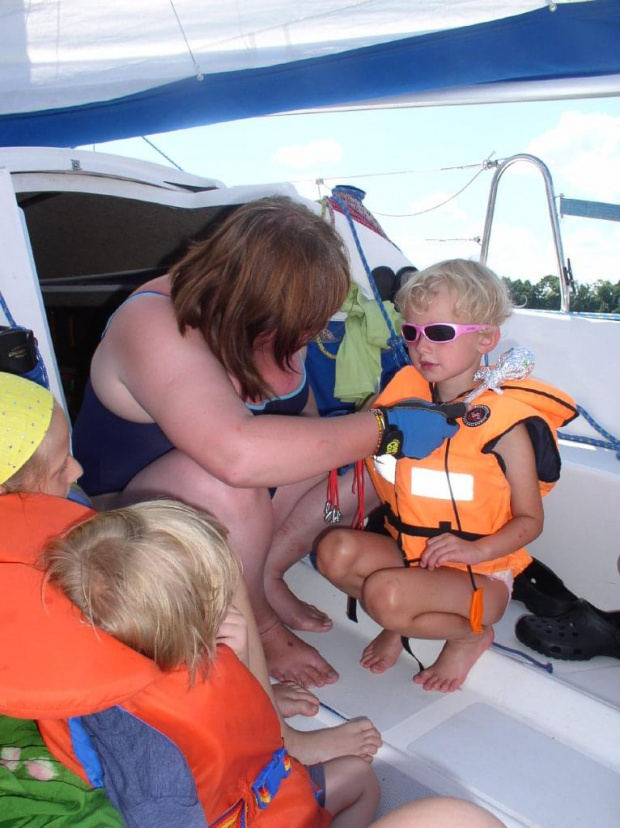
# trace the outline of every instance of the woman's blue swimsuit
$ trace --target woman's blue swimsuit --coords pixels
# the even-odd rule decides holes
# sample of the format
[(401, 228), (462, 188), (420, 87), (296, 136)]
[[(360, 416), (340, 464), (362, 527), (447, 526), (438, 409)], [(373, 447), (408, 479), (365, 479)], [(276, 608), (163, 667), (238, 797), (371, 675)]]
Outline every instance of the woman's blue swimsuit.
[[(83, 489), (91, 496), (123, 490), (137, 473), (175, 447), (156, 423), (138, 423), (127, 420), (108, 410), (97, 397), (89, 379), (86, 387), (83, 401), (73, 429), (73, 454), (83, 467), (84, 473), (79, 482)], [(245, 404), (254, 415), (270, 414), (289, 415), (301, 414), (309, 398), (309, 385), (303, 361), (300, 385), (292, 392), (281, 397), (277, 396), (254, 405)], [(126, 302), (143, 295), (160, 295), (169, 298), (166, 294), (156, 291), (143, 291), (132, 295)], [(113, 317), (111, 317), (102, 335), (103, 339)]]

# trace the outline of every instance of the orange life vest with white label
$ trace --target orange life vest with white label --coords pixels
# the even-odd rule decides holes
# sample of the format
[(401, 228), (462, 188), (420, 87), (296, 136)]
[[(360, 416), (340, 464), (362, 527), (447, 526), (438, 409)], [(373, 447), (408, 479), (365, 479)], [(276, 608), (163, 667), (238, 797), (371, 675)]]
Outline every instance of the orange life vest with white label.
[[(35, 494), (0, 495), (0, 582), (3, 594), (0, 603), (0, 714), (36, 719), (48, 747), (55, 757), (88, 782), (85, 772), (73, 749), (67, 718), (95, 713), (118, 705), (172, 741), (182, 753), (191, 772), (209, 826), (234, 827), (248, 824), (270, 828), (325, 828), (332, 819), (318, 804), (306, 769), (282, 750), (280, 723), (270, 700), (256, 679), (227, 647), (220, 647), (206, 679), (190, 688), (186, 669), (163, 674), (153, 662), (86, 623), (77, 609), (57, 590), (44, 583), (44, 573), (35, 566), (45, 542), (93, 514), (88, 509), (61, 498)], [(266, 788), (253, 792), (252, 785), (276, 754), (279, 758), (280, 786), (272, 797)]]
[[(367, 459), (367, 468), (379, 496), (386, 508), (386, 528), (399, 544), (406, 561), (415, 561), (422, 555), (428, 538), (447, 531), (470, 540), (495, 533), (511, 519), (511, 494), (501, 458), (494, 450), (499, 439), (517, 425), (524, 424), (531, 439), (535, 455), (541, 495), (547, 494), (558, 480), (561, 465), (556, 436), (557, 429), (578, 416), (575, 403), (569, 396), (547, 384), (533, 379), (506, 382), (501, 395), (487, 390), (474, 400), (467, 414), (459, 422), (459, 431), (428, 456), (420, 460), (405, 458), (397, 460), (387, 455)], [(432, 402), (431, 386), (414, 368), (410, 366), (401, 370), (378, 397), (377, 405), (390, 405), (408, 398), (420, 398)], [(473, 566), (473, 572), (485, 574), (510, 570), (516, 576), (532, 561), (524, 548), (505, 556)], [(456, 568), (467, 569), (462, 563), (448, 563)]]

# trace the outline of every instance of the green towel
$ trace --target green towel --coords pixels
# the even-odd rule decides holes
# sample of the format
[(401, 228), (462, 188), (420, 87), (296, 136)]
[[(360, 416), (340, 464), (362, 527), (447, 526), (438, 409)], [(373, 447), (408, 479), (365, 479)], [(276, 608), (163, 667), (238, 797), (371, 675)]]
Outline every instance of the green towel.
[(0, 716), (0, 828), (123, 828), (123, 822), (118, 812), (109, 801), (102, 789), (93, 789), (53, 757), (47, 748), (34, 721), (17, 719)]
[[(382, 371), (381, 352), (387, 348), (387, 342), (391, 334), (377, 301), (366, 298), (358, 284), (353, 282), (341, 311), (347, 313), (344, 336), (337, 353), (336, 362), (334, 396), (345, 402), (351, 402), (359, 406), (371, 395), (378, 392), (377, 384)], [(392, 302), (386, 301), (383, 305), (396, 331), (400, 332), (401, 319)]]

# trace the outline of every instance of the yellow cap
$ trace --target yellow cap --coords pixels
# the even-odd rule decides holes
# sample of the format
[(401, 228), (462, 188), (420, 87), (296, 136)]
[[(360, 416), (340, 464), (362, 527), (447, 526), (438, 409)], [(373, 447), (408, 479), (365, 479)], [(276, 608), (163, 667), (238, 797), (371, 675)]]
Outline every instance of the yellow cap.
[(32, 456), (43, 440), (50, 424), (55, 401), (50, 391), (31, 381), (12, 374), (0, 372), (0, 485), (2, 485), (21, 469)]

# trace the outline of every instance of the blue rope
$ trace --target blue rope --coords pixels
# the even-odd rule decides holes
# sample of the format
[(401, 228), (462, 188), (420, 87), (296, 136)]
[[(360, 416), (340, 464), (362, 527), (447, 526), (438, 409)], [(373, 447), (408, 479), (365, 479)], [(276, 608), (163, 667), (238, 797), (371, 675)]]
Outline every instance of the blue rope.
[(518, 660), (523, 660), (531, 664), (544, 670), (549, 673), (553, 673), (553, 665), (549, 662), (543, 662), (517, 649), (505, 646), (494, 641), (491, 646)]
[(620, 440), (607, 431), (584, 409), (577, 404), (577, 409), (580, 415), (599, 433), (606, 439), (599, 439), (573, 435), (558, 431), (558, 438), (565, 440), (595, 446), (615, 451), (617, 459), (620, 459)]
[(1, 291), (0, 292), (0, 305), (6, 317), (9, 326), (14, 328), (18, 327), (8, 307)]
[[(37, 383), (48, 389), (50, 388), (50, 383), (46, 367), (35, 338), (35, 352), (37, 359), (37, 365), (30, 371), (25, 374), (24, 377)], [(0, 306), (6, 317), (9, 326), (15, 329), (26, 330), (23, 326), (18, 325), (13, 317), (1, 291), (0, 292)]]
[(353, 220), (345, 203), (337, 195), (332, 195), (330, 199), (338, 204), (347, 220), (353, 236), (355, 243), (374, 295), (390, 333), (390, 335), (387, 341), (388, 348), (394, 360), (396, 367), (403, 367), (410, 364), (409, 356), (403, 345), (401, 337), (396, 332), (376, 286), (371, 270), (362, 248)]

